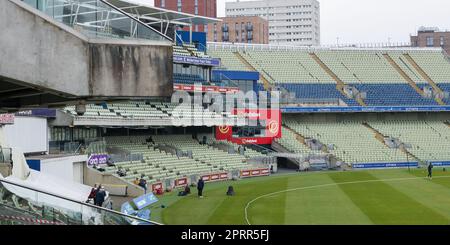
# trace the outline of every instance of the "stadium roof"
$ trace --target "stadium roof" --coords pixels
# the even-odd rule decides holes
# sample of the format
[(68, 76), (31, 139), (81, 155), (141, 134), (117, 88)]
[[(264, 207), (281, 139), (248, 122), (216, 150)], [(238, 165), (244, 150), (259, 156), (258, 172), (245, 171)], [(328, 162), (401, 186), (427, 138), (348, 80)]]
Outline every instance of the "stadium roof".
[(131, 0), (103, 0), (106, 2), (114, 6), (122, 11), (141, 19), (145, 20), (154, 21), (150, 24), (164, 23), (168, 24), (188, 26), (197, 25), (204, 25), (223, 21), (220, 19), (212, 18), (169, 10), (155, 7), (149, 4), (145, 3), (137, 3)]

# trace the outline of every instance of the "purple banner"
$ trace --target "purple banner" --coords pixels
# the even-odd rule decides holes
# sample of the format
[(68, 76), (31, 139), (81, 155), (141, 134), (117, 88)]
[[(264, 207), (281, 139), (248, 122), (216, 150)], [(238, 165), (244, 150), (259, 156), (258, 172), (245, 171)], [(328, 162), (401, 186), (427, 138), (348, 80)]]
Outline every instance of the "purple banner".
[(190, 56), (183, 56), (173, 55), (174, 59), (173, 62), (176, 63), (180, 63), (196, 65), (211, 66), (216, 66), (216, 67), (220, 66), (220, 61), (219, 59), (209, 58), (201, 58)]
[(32, 109), (28, 110), (20, 111), (16, 113), (16, 116), (29, 116), (40, 117), (55, 118), (56, 116), (56, 110), (54, 109), (38, 108), (40, 109)]
[(105, 154), (95, 154), (90, 156), (87, 162), (88, 166), (91, 167), (96, 166), (103, 165), (107, 164), (108, 158), (109, 156)]

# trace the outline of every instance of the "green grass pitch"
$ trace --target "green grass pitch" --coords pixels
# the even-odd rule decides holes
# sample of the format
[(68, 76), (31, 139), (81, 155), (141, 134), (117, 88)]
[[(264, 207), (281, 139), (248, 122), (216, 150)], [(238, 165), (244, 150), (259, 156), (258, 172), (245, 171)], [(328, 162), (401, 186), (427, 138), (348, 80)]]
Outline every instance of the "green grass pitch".
[[(157, 206), (152, 207), (152, 219), (166, 224), (232, 224), (280, 225), (284, 224), (315, 225), (327, 224), (360, 225), (380, 224), (391, 225), (450, 225), (450, 173), (435, 167), (433, 180), (428, 180), (424, 169), (413, 169), (409, 171), (405, 169), (340, 172), (322, 172), (279, 175), (242, 180), (206, 184), (204, 192), (205, 198), (198, 199), (195, 187), (191, 196), (183, 197), (178, 197), (176, 191), (161, 197)], [(224, 195), (228, 185), (233, 185), (237, 196), (229, 197)], [(167, 208), (160, 208), (163, 203)], [(253, 200), (252, 204), (246, 205)], [(245, 214), (247, 210), (247, 220)]]

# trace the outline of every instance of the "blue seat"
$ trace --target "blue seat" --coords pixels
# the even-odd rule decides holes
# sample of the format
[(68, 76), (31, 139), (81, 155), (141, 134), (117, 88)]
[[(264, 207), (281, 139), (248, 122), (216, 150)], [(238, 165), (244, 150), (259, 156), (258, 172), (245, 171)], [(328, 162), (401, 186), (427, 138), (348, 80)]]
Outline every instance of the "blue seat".
[[(353, 84), (352, 86), (356, 87), (360, 92), (367, 92), (367, 97), (365, 101), (368, 106), (429, 106), (438, 105), (434, 99), (428, 98), (423, 97), (408, 84)], [(421, 84), (418, 86), (423, 88), (426, 84)]]
[(336, 89), (336, 84), (279, 84), (278, 86), (282, 87), (286, 89), (291, 92), (295, 93), (297, 98), (302, 99), (340, 99), (350, 106), (360, 106), (356, 100), (347, 98)]
[[(349, 84), (350, 86), (354, 86), (361, 92), (366, 92), (367, 94), (365, 101), (368, 106), (429, 106), (438, 105), (434, 99), (428, 98), (424, 98), (408, 84), (394, 83), (389, 84)], [(356, 100), (347, 98), (338, 91), (335, 84), (280, 84), (279, 86), (284, 88), (291, 92), (295, 93), (297, 98), (304, 99), (340, 99), (350, 106), (359, 106)], [(450, 84), (440, 84), (443, 90), (450, 91)], [(422, 88), (428, 84), (417, 84)], [(259, 85), (260, 89), (263, 85)]]
[[(438, 86), (445, 92), (450, 92), (450, 83), (439, 83)], [(443, 101), (448, 105), (450, 105), (450, 99), (444, 99)]]
[(199, 83), (206, 84), (207, 82), (207, 81), (198, 75), (174, 73), (173, 75), (174, 83), (185, 84), (192, 84)]

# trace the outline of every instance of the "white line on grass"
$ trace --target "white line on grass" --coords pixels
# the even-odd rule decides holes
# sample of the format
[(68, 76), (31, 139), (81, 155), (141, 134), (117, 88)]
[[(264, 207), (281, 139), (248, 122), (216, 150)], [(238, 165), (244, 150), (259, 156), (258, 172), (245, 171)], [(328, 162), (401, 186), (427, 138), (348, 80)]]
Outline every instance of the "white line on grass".
[[(332, 186), (346, 185), (355, 184), (367, 183), (376, 182), (390, 182), (403, 181), (421, 179), (426, 179), (426, 177), (412, 177), (410, 178), (402, 178), (382, 179), (372, 180), (358, 181), (335, 183), (334, 183), (319, 185), (303, 187), (296, 188), (279, 191), (259, 196), (255, 198), (246, 204), (245, 210), (245, 218), (248, 225), (252, 225), (251, 224), (248, 218), (248, 209), (252, 203), (262, 198), (273, 196), (278, 194), (296, 191), (303, 190), (320, 188)], [(450, 178), (450, 176), (439, 176), (435, 177), (432, 178), (436, 179), (445, 178)]]

